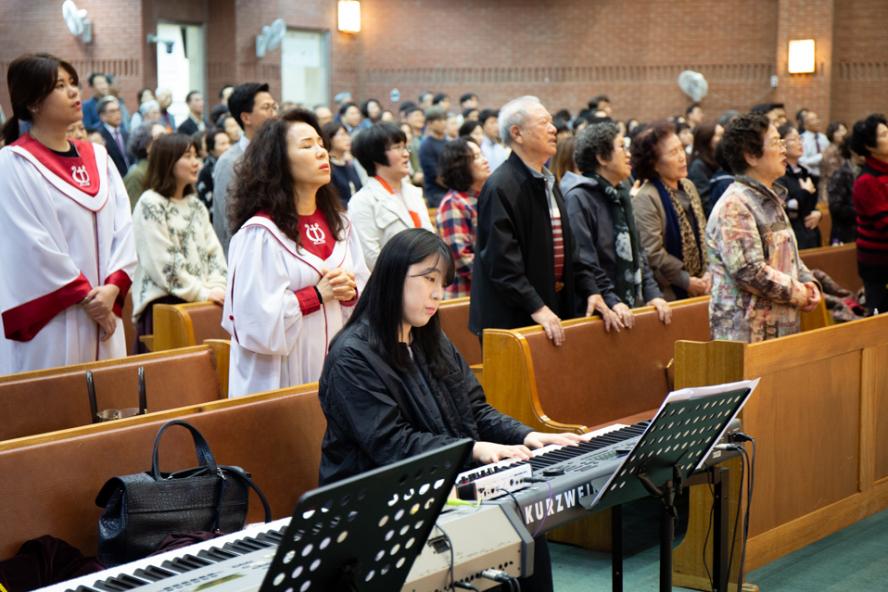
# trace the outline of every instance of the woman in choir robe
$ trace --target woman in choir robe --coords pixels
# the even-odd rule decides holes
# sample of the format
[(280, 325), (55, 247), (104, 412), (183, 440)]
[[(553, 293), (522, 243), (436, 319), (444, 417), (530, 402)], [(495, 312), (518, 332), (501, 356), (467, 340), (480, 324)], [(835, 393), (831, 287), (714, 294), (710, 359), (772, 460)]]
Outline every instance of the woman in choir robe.
[[(530, 459), (530, 449), (552, 444), (570, 445), (580, 441), (576, 434), (543, 434), (500, 412), (487, 403), (482, 389), (471, 370), (441, 329), (437, 311), (444, 296), (444, 288), (454, 277), (454, 264), (448, 247), (439, 237), (424, 229), (408, 229), (397, 234), (382, 248), (373, 273), (348, 324), (332, 343), (320, 381), (319, 398), (328, 423), (322, 446), (320, 484), (330, 483), (452, 443), (459, 438), (473, 438), (472, 462), (484, 465), (509, 458)], [(544, 537), (536, 539), (534, 577), (520, 585), (522, 590), (552, 590), (550, 565)]]
[[(4, 200), (0, 213), (0, 249), (4, 279), (0, 284), (0, 307), (3, 335), (0, 339), (0, 375), (127, 355), (120, 317), (136, 264), (127, 194), (118, 172), (103, 146), (65, 138), (68, 127), (83, 118), (77, 73), (71, 65), (47, 54), (24, 55), (11, 62), (6, 76), (14, 113), (2, 130), (6, 146), (0, 152), (0, 195)], [(21, 121), (30, 123), (30, 132), (19, 135)]]
[(229, 247), (228, 291), (223, 312), (223, 327), (232, 335), (229, 394), (234, 397), (318, 380), (329, 343), (348, 318), (369, 275), (356, 233), (330, 183), (330, 162), (315, 115), (308, 111), (295, 109), (262, 127), (245, 152), (229, 207), (230, 225), (235, 233)]
[[(153, 334), (153, 308), (155, 304), (175, 304), (185, 302), (210, 301), (221, 305), (225, 299), (227, 267), (224, 253), (209, 218), (208, 210), (196, 193), (195, 186), (200, 167), (195, 144), (191, 137), (183, 134), (172, 134), (159, 136), (153, 143), (149, 157), (147, 176), (148, 189), (141, 195), (133, 211), (133, 227), (139, 263), (133, 285), (133, 318), (139, 336)], [(143, 344), (139, 341), (140, 352)]]

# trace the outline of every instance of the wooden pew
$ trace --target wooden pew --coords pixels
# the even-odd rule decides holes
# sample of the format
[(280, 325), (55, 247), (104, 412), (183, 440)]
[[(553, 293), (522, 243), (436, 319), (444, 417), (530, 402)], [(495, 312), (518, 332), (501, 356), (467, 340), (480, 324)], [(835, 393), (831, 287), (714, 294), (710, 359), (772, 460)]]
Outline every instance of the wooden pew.
[(861, 289), (863, 285), (858, 273), (855, 243), (836, 246), (801, 250), (799, 254), (807, 266), (812, 269), (816, 268), (824, 271), (843, 287), (854, 292)]
[(210, 344), (175, 350), (21, 373), (0, 377), (0, 432), (0, 441), (88, 424), (92, 421), (85, 376), (87, 369), (93, 372), (98, 409), (138, 407), (138, 368), (144, 366), (148, 411), (177, 408), (227, 397), (228, 369), (228, 342), (214, 342)]
[(677, 342), (675, 347), (676, 387), (695, 386), (760, 377), (761, 384), (742, 412), (743, 429), (757, 439), (758, 455), (746, 567), (750, 571), (888, 507), (888, 316), (880, 316), (750, 345), (737, 342)]
[(150, 349), (154, 351), (159, 351), (202, 344), (207, 339), (229, 340), (231, 336), (221, 327), (222, 307), (212, 302), (196, 302), (172, 305), (162, 304), (155, 305), (153, 311), (153, 318), (154, 326)]
[[(108, 477), (150, 470), (152, 442), (158, 428), (171, 417), (183, 418), (197, 427), (207, 439), (218, 462), (246, 468), (268, 497), (276, 519), (289, 515), (302, 492), (317, 486), (321, 441), (326, 425), (317, 397), (317, 383), (284, 390), (205, 404), (198, 410), (180, 409), (103, 424), (91, 425), (21, 441), (15, 446), (0, 450), (0, 475), (4, 476), (3, 502), (0, 506), (0, 558), (10, 557), (24, 541), (45, 534), (51, 534), (69, 542), (88, 555), (95, 554), (97, 545), (97, 523), (101, 510), (95, 506), (95, 496)], [(173, 429), (164, 438), (160, 460), (163, 471), (182, 469), (195, 465), (192, 440), (185, 430)], [(262, 520), (261, 505), (253, 495), (248, 521)]]
[(469, 330), (469, 297), (442, 301), (438, 313), (442, 329), (469, 365), (474, 366), (482, 363), (481, 344), (477, 336)]
[(635, 309), (636, 327), (617, 333), (605, 333), (603, 322), (598, 319), (576, 319), (564, 323), (566, 342), (562, 347), (553, 346), (539, 326), (510, 330), (485, 330), (484, 335), (483, 365), (485, 392), (490, 403), (502, 411), (539, 430), (582, 430), (587, 426), (609, 423), (620, 418), (655, 409), (670, 390), (668, 367), (673, 355), (673, 343), (679, 339), (707, 340), (709, 336), (708, 296), (674, 303), (672, 323), (668, 326), (661, 324), (653, 307)]

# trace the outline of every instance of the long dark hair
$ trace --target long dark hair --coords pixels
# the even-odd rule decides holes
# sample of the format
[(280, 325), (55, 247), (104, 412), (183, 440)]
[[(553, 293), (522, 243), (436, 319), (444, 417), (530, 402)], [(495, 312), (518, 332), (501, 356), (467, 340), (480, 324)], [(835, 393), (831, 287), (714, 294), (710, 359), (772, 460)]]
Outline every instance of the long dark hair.
[[(448, 247), (437, 235), (427, 230), (414, 228), (401, 231), (389, 240), (382, 249), (366, 286), (346, 327), (366, 319), (369, 325), (369, 343), (372, 349), (394, 367), (403, 369), (409, 364), (409, 355), (404, 347), (399, 347), (399, 333), (404, 319), (403, 302), (403, 291), (409, 267), (431, 256), (436, 256), (445, 263), (445, 284), (450, 284), (454, 275), (454, 263)], [(438, 314), (434, 314), (425, 326), (412, 328), (413, 344), (419, 347), (425, 355), (431, 370), (438, 377), (442, 376), (447, 365), (440, 348), (442, 334)]]
[[(167, 199), (174, 195), (177, 183), (174, 172), (175, 165), (182, 156), (192, 147), (197, 149), (191, 136), (184, 134), (177, 133), (159, 136), (151, 145), (151, 150), (148, 156), (148, 166), (146, 176), (146, 186)], [(194, 188), (189, 184), (183, 189), (183, 197), (194, 193)]]
[(46, 53), (20, 55), (10, 64), (7, 74), (7, 86), (10, 96), (13, 113), (3, 127), (3, 138), (7, 145), (15, 141), (20, 135), (19, 121), (32, 121), (32, 114), (30, 108), (38, 105), (52, 93), (58, 79), (58, 71), (60, 67), (70, 74), (76, 84), (80, 84), (78, 75), (72, 64)]
[[(261, 211), (267, 212), (276, 226), (299, 246), (298, 216), (294, 196), (294, 182), (289, 165), (287, 133), (291, 124), (301, 122), (310, 125), (322, 139), (323, 134), (313, 113), (299, 108), (286, 111), (280, 118), (267, 121), (259, 130), (248, 146), (239, 165), (235, 167), (236, 183), (228, 205), (229, 224), (233, 233), (238, 231), (246, 221)], [(337, 241), (341, 239), (344, 226), (339, 198), (331, 183), (319, 188), (316, 196), (317, 208), (323, 215)]]
[(702, 160), (713, 172), (718, 168), (718, 164), (715, 159), (715, 151), (712, 145), (712, 140), (715, 134), (717, 124), (711, 123), (702, 123), (694, 130), (693, 135), (694, 139), (693, 146), (693, 156)]

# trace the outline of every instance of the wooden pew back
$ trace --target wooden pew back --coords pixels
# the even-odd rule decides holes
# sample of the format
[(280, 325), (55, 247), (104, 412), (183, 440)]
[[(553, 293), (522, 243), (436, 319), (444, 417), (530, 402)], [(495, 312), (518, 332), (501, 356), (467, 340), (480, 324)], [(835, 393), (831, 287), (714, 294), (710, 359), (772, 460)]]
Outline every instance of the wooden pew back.
[[(93, 372), (98, 410), (138, 407), (138, 367), (144, 367), (148, 410), (153, 411), (175, 408), (219, 399), (227, 395), (227, 347), (203, 345), (179, 350), (141, 355), (16, 374), (0, 377), (0, 418), (0, 441), (88, 424), (92, 422), (86, 380), (86, 370)], [(225, 376), (217, 374), (217, 357), (224, 358)]]
[(674, 341), (681, 339), (709, 339), (708, 298), (702, 297), (674, 303), (672, 323), (667, 326), (660, 322), (654, 309), (650, 307), (635, 310), (636, 326), (618, 333), (605, 333), (603, 322), (597, 319), (579, 319), (565, 322), (566, 343), (560, 347), (553, 346), (539, 326), (513, 330), (487, 330), (484, 335), (484, 386), (489, 401), (499, 409), (538, 429), (577, 429), (581, 426), (593, 426), (656, 408), (670, 389), (667, 366), (672, 358)]
[(153, 315), (154, 329), (153, 336), (152, 351), (158, 351), (202, 344), (207, 339), (228, 340), (231, 336), (221, 327), (222, 307), (211, 302), (195, 302), (173, 305), (159, 304), (154, 307)]
[(837, 246), (800, 250), (800, 257), (810, 269), (820, 269), (832, 277), (838, 284), (847, 289), (855, 292), (863, 287), (862, 281), (858, 273), (855, 243)]
[(481, 343), (477, 336), (469, 330), (469, 298), (465, 297), (445, 301), (441, 303), (438, 313), (442, 329), (469, 365), (482, 364)]
[[(26, 540), (47, 533), (67, 541), (89, 556), (97, 549), (97, 524), (101, 510), (95, 506), (95, 496), (106, 480), (114, 476), (150, 470), (152, 443), (157, 430), (169, 417), (147, 421), (148, 416), (118, 421), (113, 429), (107, 425), (88, 426), (60, 433), (58, 439), (0, 450), (0, 473), (4, 479), (3, 502), (0, 506), (0, 558), (9, 557)], [(317, 397), (317, 383), (282, 391), (210, 403), (202, 413), (172, 414), (193, 424), (207, 439), (218, 463), (240, 466), (248, 470), (269, 499), (275, 519), (289, 515), (302, 493), (317, 486), (321, 442), (326, 425)], [(190, 436), (184, 429), (174, 428), (164, 435), (160, 458), (162, 471), (178, 470), (194, 466), (196, 461)], [(252, 495), (248, 521), (262, 520), (261, 503)]]

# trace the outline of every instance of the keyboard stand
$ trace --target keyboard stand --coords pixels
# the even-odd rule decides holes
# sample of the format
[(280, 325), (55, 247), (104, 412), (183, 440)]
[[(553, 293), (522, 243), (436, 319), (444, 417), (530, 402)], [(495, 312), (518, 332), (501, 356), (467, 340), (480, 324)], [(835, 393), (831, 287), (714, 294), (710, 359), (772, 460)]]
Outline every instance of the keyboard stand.
[[(730, 490), (730, 471), (726, 466), (714, 465), (691, 476), (687, 481), (687, 486), (692, 486), (710, 484), (713, 490), (714, 515), (712, 533), (712, 580), (715, 586), (712, 592), (727, 591), (729, 576), (728, 570), (730, 545), (729, 536), (730, 532), (729, 499), (728, 494)], [(623, 541), (622, 504), (611, 507), (612, 576), (612, 592), (623, 592), (623, 562), (624, 558)], [(672, 569), (672, 539), (670, 536), (668, 546), (664, 546), (664, 542), (661, 537), (660, 548), (661, 579), (663, 576), (664, 565), (668, 564), (670, 580)], [(663, 515), (670, 515), (664, 507)], [(725, 458), (735, 457), (737, 452)]]
[[(624, 503), (650, 495), (662, 501), (660, 531), (660, 591), (672, 591), (672, 549), (676, 511), (674, 504), (675, 497), (689, 482), (689, 477), (701, 469), (730, 423), (737, 415), (757, 385), (757, 380), (693, 389), (685, 389), (669, 394), (644, 433), (605, 485), (597, 493), (580, 499), (581, 505), (590, 510), (614, 508)], [(721, 583), (727, 580), (725, 552), (727, 523), (727, 475), (719, 473), (713, 483), (719, 490), (718, 525), (714, 534), (715, 561), (713, 567), (719, 592), (727, 590)], [(620, 548), (614, 550), (612, 573), (614, 590), (622, 590), (622, 518), (618, 509), (612, 532)]]

